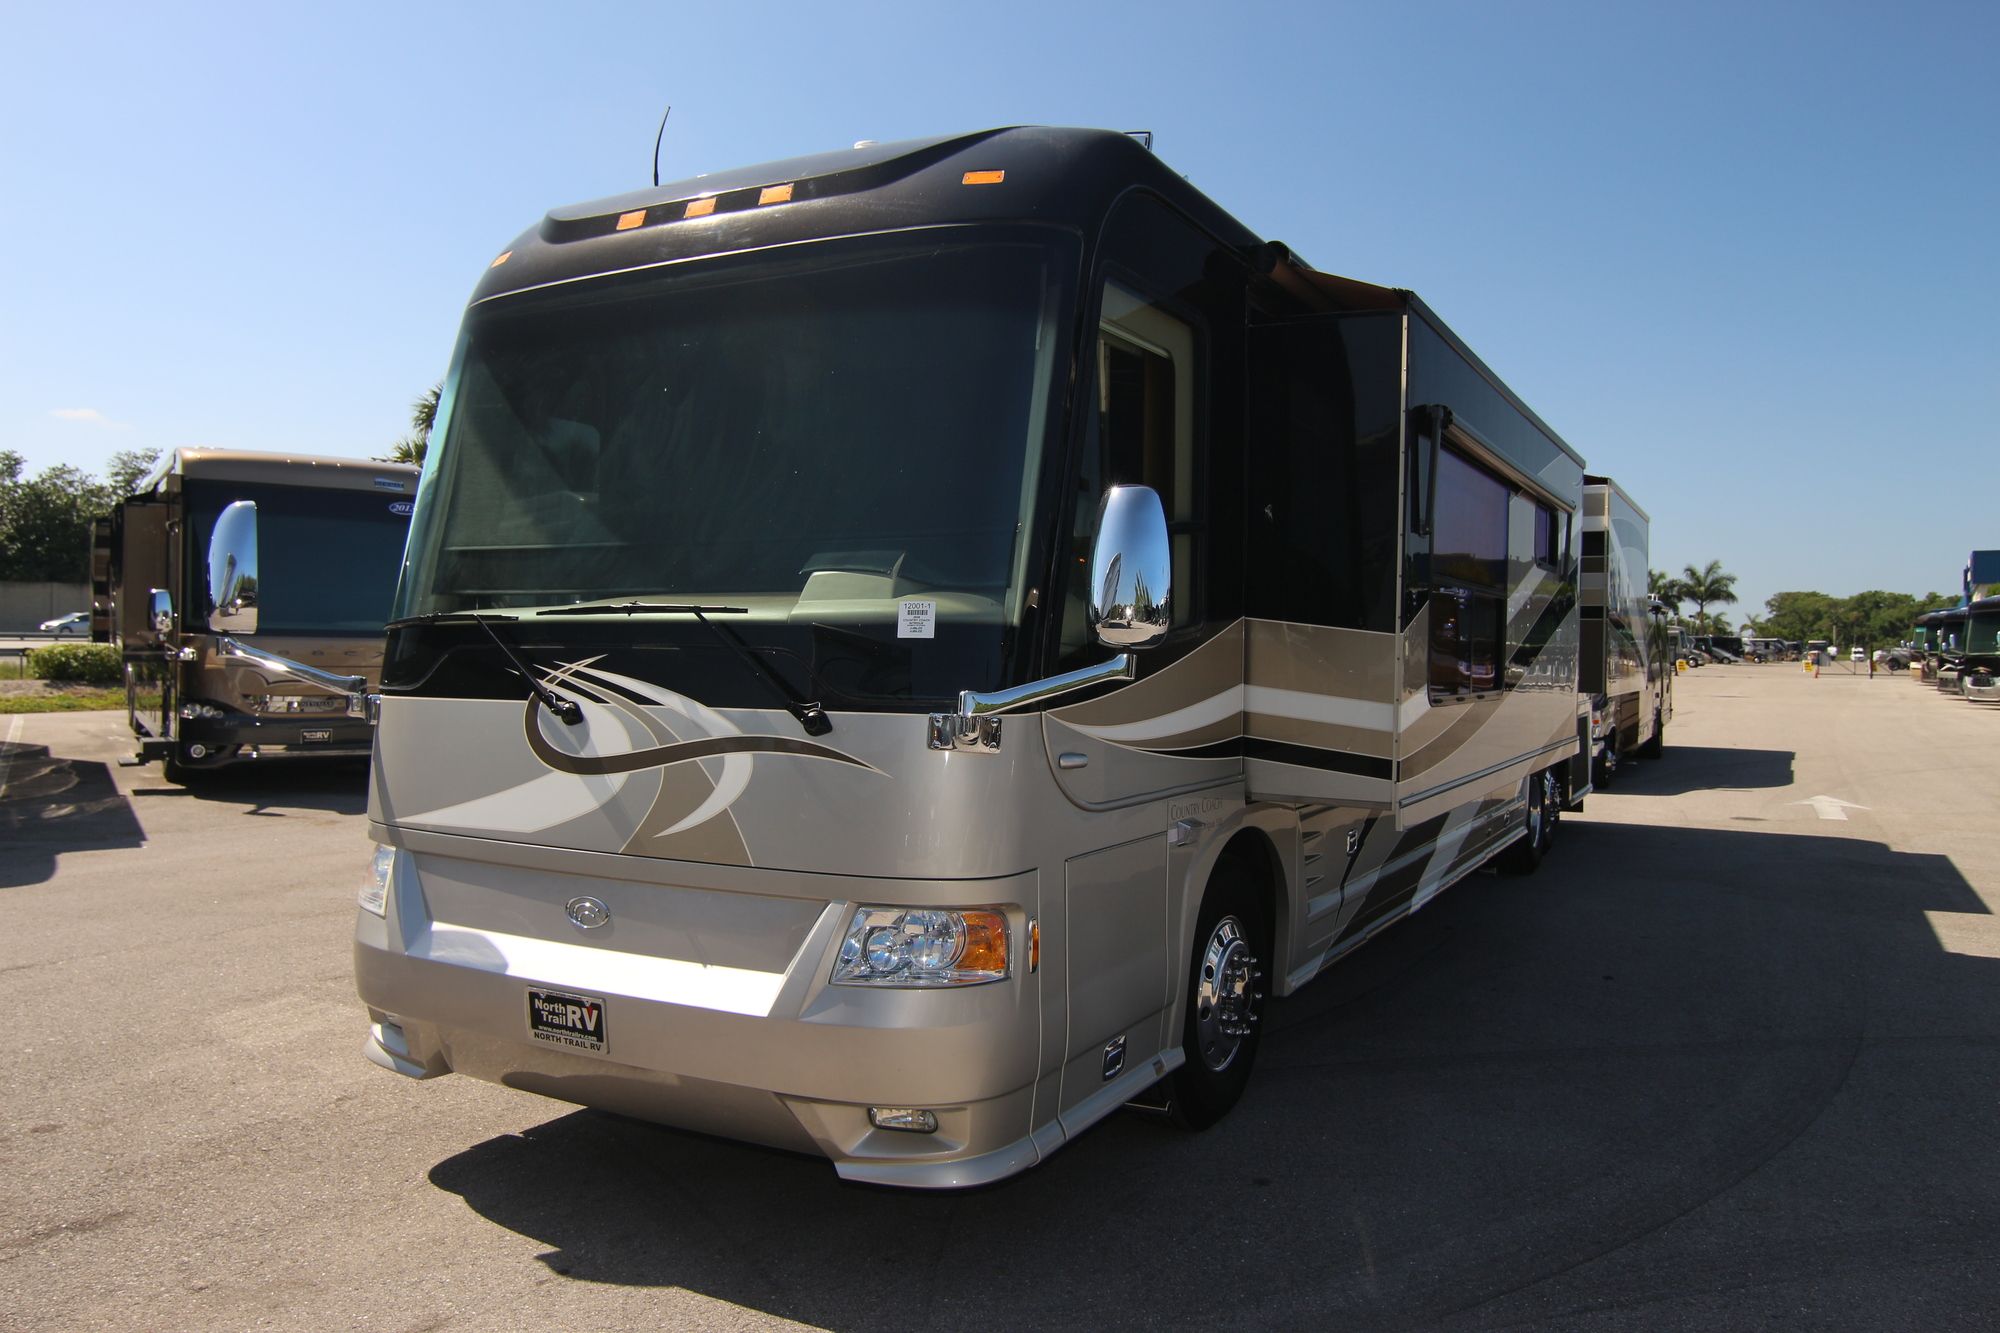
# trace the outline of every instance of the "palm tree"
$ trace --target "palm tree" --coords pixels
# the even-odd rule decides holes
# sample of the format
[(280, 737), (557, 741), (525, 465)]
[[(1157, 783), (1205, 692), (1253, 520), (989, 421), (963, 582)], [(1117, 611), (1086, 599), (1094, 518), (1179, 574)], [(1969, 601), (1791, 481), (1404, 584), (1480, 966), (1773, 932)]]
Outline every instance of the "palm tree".
[[(1732, 588), (1738, 577), (1725, 571), (1718, 560), (1712, 560), (1699, 570), (1691, 564), (1684, 567), (1680, 590), (1682, 596), (1697, 605), (1695, 620), (1698, 626), (1706, 627), (1710, 619), (1706, 611), (1708, 604), (1733, 604), (1738, 600)], [(1715, 632), (1703, 627), (1698, 632)]]
[(1680, 604), (1686, 597), (1686, 591), (1682, 582), (1663, 571), (1649, 569), (1648, 586), (1649, 594), (1666, 606), (1670, 614), (1678, 615)]
[(391, 453), (383, 461), (423, 464), (427, 451), (428, 439), (435, 421), (441, 393), (441, 383), (434, 386), (413, 403), (411, 414), (412, 434), (396, 442)]

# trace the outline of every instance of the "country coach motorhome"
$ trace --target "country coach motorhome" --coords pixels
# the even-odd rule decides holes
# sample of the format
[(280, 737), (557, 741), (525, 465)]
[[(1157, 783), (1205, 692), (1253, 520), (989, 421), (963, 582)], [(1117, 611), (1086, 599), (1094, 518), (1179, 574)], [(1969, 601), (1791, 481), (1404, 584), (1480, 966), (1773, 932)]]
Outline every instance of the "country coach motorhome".
[(1155, 1084), (1189, 1126), (1221, 1117), (1250, 1077), (1262, 1007), (1489, 861), (1530, 870), (1549, 845), (1579, 749), (1574, 547), (1582, 462), (1412, 294), (1318, 273), (1247, 230), (1126, 135), (1017, 128), (845, 151), (729, 172), (550, 214), (494, 260), (473, 296), (441, 405), (387, 647), (355, 963), (372, 1061), (417, 1079), (457, 1071), (548, 1096), (828, 1157), (845, 1178), (927, 1188), (965, 1186), (1017, 1173)]
[(1672, 718), (1673, 670), (1665, 608), (1648, 592), (1650, 519), (1612, 479), (1590, 475), (1584, 478), (1580, 590), (1580, 689), (1591, 701), (1591, 749), (1593, 785), (1609, 786), (1619, 766), (1635, 757), (1653, 758), (1661, 755), (1666, 722)]
[(1975, 600), (1966, 607), (1965, 650), (1961, 664), (1960, 690), (1967, 699), (1984, 702), (2000, 701), (2000, 595)]
[(251, 759), (365, 757), (373, 745), (370, 723), (347, 690), (373, 682), (379, 672), (384, 626), (409, 525), (418, 473), (412, 466), (349, 459), (188, 448), (175, 451), (148, 480), (95, 526), (93, 638), (121, 645), (127, 686), (129, 719), (144, 759), (158, 758), (174, 781)]
[(1931, 625), (1935, 640), (1930, 656), (1932, 663), (1931, 677), (1940, 691), (1955, 694), (1962, 693), (1960, 682), (1966, 644), (1968, 612), (1965, 604), (1937, 611)]

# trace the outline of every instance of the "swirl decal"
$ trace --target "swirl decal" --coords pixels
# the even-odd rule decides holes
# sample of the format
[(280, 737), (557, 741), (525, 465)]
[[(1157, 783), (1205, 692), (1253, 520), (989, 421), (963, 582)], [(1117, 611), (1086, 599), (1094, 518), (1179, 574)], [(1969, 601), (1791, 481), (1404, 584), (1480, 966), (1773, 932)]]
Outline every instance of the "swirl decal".
[(539, 703), (531, 698), (526, 705), (525, 732), (530, 749), (545, 766), (566, 773), (585, 776), (629, 773), (684, 762), (736, 754), (770, 753), (828, 760), (872, 770), (873, 766), (843, 752), (803, 739), (754, 735), (737, 735), (706, 738), (623, 753), (603, 755), (572, 755), (559, 750), (541, 733)]

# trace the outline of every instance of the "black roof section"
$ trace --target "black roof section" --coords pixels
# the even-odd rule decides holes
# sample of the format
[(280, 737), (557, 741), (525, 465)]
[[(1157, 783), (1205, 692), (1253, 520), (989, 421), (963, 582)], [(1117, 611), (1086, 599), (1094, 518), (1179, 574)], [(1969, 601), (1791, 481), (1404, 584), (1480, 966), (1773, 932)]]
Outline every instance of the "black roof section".
[(473, 293), (473, 302), (592, 276), (634, 272), (687, 259), (814, 239), (931, 226), (986, 223), (1040, 224), (1068, 228), (1091, 240), (1117, 198), (1136, 188), (1155, 192), (1291, 292), (1338, 310), (1396, 310), (1423, 319), (1544, 436), (1581, 466), (1584, 460), (1522, 400), (1414, 293), (1319, 272), (1296, 258), (1280, 243), (1264, 241), (1125, 132), (1044, 127), (1010, 127), (953, 135), (879, 143), (726, 170), (553, 210), (494, 259)]
[(1228, 244), (1249, 249), (1257, 237), (1127, 134), (1101, 130), (1017, 127), (859, 147), (727, 170), (552, 211), (495, 259), (475, 291), (473, 301), (577, 278), (636, 270), (679, 260), (832, 236), (964, 223), (1039, 223), (1092, 232), (1118, 196), (1133, 188), (1152, 189)]

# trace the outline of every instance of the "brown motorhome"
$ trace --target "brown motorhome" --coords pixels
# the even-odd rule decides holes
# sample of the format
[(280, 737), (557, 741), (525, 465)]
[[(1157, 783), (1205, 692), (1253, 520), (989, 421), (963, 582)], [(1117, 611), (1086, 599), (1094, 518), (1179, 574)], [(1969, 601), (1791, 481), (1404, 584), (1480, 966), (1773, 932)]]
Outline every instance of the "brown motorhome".
[(367, 756), (373, 739), (361, 705), (346, 691), (379, 678), (385, 622), (403, 552), (419, 472), (412, 466), (351, 459), (193, 448), (178, 450), (96, 527), (93, 556), (93, 638), (122, 648), (130, 718), (142, 759), (160, 758), (170, 779), (249, 760)]

